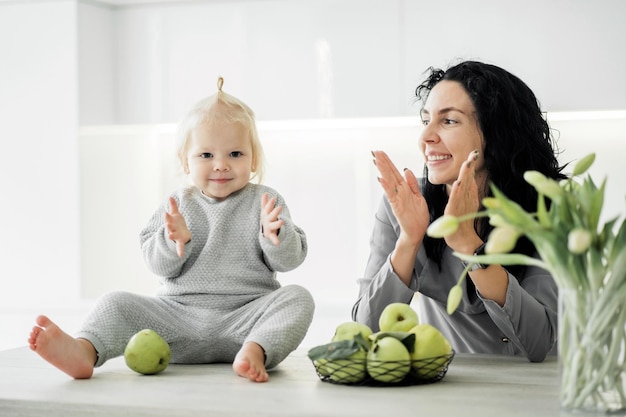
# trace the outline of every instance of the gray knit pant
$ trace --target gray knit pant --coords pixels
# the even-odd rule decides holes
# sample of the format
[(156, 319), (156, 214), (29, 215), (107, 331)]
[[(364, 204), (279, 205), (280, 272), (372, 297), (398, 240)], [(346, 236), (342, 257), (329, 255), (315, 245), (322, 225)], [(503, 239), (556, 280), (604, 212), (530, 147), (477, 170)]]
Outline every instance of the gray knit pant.
[(123, 355), (125, 347), (131, 337), (140, 330), (148, 328), (156, 331), (169, 343), (172, 353), (171, 363), (189, 364), (206, 363), (232, 363), (241, 346), (247, 342), (257, 342), (266, 352), (266, 368), (270, 369), (277, 365), (299, 346), (309, 328), (314, 312), (314, 301), (307, 289), (297, 285), (288, 285), (254, 299), (247, 295), (188, 295), (175, 297), (147, 296), (118, 291), (107, 294), (100, 298), (93, 309), (88, 315), (76, 336), (90, 341), (98, 352), (97, 366), (101, 366), (109, 359)]

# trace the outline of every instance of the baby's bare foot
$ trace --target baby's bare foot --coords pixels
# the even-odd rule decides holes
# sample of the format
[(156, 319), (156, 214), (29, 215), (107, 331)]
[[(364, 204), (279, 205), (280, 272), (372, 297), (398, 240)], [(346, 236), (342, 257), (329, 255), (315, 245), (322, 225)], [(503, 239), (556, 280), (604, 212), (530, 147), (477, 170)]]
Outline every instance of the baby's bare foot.
[(247, 342), (238, 353), (233, 363), (233, 369), (238, 375), (249, 379), (255, 382), (265, 382), (269, 380), (269, 377), (265, 367), (265, 353), (262, 347), (256, 343), (252, 342)]
[(86, 379), (92, 377), (96, 357), (96, 353), (95, 349), (91, 343), (84, 339), (77, 339), (72, 337), (63, 331), (47, 317), (42, 315), (36, 318), (36, 326), (33, 327), (28, 340), (30, 349), (36, 352), (44, 359), (54, 366), (76, 379)]

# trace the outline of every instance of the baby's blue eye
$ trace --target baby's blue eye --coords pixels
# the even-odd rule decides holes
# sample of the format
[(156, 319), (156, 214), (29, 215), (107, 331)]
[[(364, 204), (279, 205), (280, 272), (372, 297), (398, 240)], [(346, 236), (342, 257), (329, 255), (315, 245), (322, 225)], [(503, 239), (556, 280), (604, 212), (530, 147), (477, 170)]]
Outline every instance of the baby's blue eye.
[(242, 156), (242, 152), (238, 151), (234, 151), (230, 153), (230, 156), (234, 158), (237, 158)]
[(210, 153), (203, 153), (199, 155), (201, 156), (199, 157), (204, 158), (211, 158), (214, 156)]

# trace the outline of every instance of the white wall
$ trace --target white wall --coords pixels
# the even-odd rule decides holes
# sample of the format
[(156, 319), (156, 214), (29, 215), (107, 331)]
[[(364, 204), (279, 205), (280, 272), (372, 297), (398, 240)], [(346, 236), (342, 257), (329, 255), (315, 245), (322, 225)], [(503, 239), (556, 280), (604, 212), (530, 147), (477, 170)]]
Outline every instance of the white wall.
[(112, 8), (98, 6), (88, 3), (78, 3), (78, 36), (77, 43), (79, 59), (79, 71), (77, 80), (79, 89), (79, 120), (81, 125), (106, 124), (113, 124), (117, 123), (115, 104), (118, 98), (116, 87), (117, 83), (115, 47), (115, 13)]
[(1, 194), (0, 213), (2, 236), (0, 240), (0, 277), (3, 289), (0, 293), (0, 311), (22, 306), (60, 304), (77, 298), (79, 293), (79, 198), (78, 145), (77, 48), (76, 7), (73, 1), (21, 2), (0, 4), (0, 190)]
[[(115, 38), (113, 49), (115, 60), (116, 121), (121, 124), (176, 123), (191, 103), (214, 91), (217, 75), (224, 75), (226, 90), (244, 99), (256, 110), (260, 120), (408, 116), (416, 114), (411, 93), (428, 66), (446, 66), (456, 58), (481, 59), (501, 65), (520, 76), (534, 89), (547, 111), (593, 110), (626, 108), (626, 49), (622, 47), (626, 39), (626, 2), (619, 0), (531, 0), (517, 1), (483, 0), (474, 1), (372, 0), (245, 0), (241, 1), (201, 1), (118, 8), (112, 14)], [(81, 124), (106, 124), (97, 111), (108, 97), (92, 93), (82, 103)], [(83, 24), (81, 32), (102, 31), (102, 25)], [(81, 84), (81, 90), (92, 86)]]

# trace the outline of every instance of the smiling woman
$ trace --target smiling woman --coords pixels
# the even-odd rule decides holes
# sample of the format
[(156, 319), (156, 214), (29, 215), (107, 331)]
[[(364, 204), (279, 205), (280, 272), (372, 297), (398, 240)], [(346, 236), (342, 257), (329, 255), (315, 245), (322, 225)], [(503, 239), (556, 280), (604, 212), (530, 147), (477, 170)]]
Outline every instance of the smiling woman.
[[(458, 217), (479, 211), (481, 199), (490, 195), (489, 183), (496, 184), (524, 208), (536, 205), (537, 193), (523, 178), (524, 172), (533, 169), (554, 180), (565, 178), (558, 163), (549, 127), (532, 90), (516, 76), (498, 66), (467, 60), (445, 70), (431, 68), (429, 77), (416, 89), (416, 96), (424, 102), (421, 114), (424, 126), (418, 143), (426, 161), (421, 185), (411, 170), (400, 173), (384, 151), (373, 152), (385, 196), (376, 215), (371, 240), (371, 251), (364, 278), (360, 280), (360, 296), (353, 308), (353, 318), (378, 330), (377, 320), (386, 305), (396, 302), (409, 303), (417, 291), (420, 319), (440, 329), (457, 352), (494, 353), (525, 356), (532, 361), (541, 361), (556, 349), (557, 293), (554, 281), (548, 272), (537, 267), (485, 265), (470, 269), (467, 284), (461, 290), (459, 308), (450, 316), (446, 309), (447, 296), (465, 266), (452, 252), (471, 254), (482, 249), (493, 226), (485, 220), (461, 222), (456, 232), (443, 238), (432, 238), (426, 235), (428, 225), (444, 214)], [(529, 240), (519, 242), (517, 251), (532, 256), (537, 256)]]

